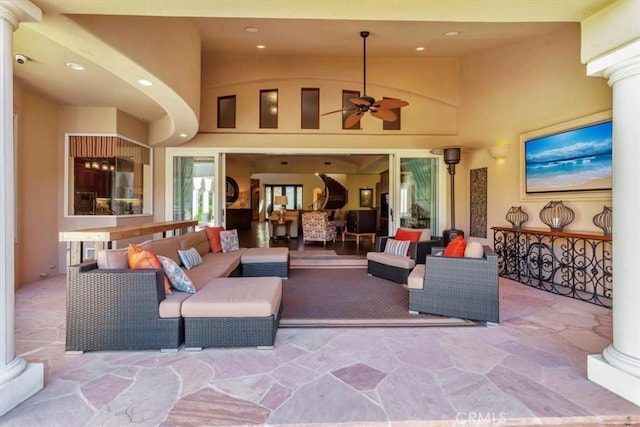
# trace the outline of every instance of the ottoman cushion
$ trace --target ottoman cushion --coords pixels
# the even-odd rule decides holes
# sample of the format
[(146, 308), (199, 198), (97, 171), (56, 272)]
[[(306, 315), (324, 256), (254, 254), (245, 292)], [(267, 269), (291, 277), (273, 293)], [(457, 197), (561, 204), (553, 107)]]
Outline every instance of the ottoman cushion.
[(289, 252), (288, 248), (250, 248), (242, 255), (241, 260), (242, 264), (259, 263), (272, 263), (287, 262)]
[(201, 289), (183, 302), (181, 310), (183, 317), (267, 317), (276, 314), (282, 297), (282, 280), (277, 277), (270, 277), (248, 278), (235, 277), (214, 279)]

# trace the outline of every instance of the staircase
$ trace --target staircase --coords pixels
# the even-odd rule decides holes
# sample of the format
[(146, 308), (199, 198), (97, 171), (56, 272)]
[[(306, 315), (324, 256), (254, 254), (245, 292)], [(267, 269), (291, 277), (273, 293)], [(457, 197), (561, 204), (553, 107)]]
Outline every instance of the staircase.
[(318, 176), (323, 182), (325, 186), (321, 198), (317, 200), (310, 206), (311, 210), (331, 210), (343, 208), (347, 202), (347, 189), (338, 181), (325, 174), (319, 174)]

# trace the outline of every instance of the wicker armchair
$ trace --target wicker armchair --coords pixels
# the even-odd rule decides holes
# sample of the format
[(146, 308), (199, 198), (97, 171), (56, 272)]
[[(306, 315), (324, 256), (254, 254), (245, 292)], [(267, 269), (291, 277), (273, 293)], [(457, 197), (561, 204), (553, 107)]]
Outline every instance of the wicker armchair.
[(406, 284), (409, 275), (416, 264), (424, 264), (427, 254), (431, 253), (432, 247), (442, 245), (442, 239), (438, 238), (416, 242), (412, 242), (409, 247), (409, 256), (404, 256), (392, 255), (384, 252), (387, 241), (395, 236), (381, 236), (376, 238), (375, 251), (367, 253), (367, 272), (371, 275), (384, 278), (402, 284)]
[[(409, 285), (409, 311), (419, 312), (454, 317), (486, 322), (499, 323), (499, 306), (498, 283), (497, 254), (488, 246), (483, 246), (484, 254), (482, 258), (477, 258), (434, 256), (427, 256), (423, 276), (424, 276), (422, 289), (416, 289)], [(432, 254), (439, 252), (444, 248), (432, 248)]]
[(335, 243), (337, 233), (335, 224), (333, 221), (329, 221), (327, 212), (306, 212), (302, 214), (302, 225), (303, 243), (305, 244), (309, 241), (322, 241), (325, 246), (327, 241), (332, 241)]
[(165, 299), (163, 270), (110, 270), (98, 269), (96, 261), (82, 264), (68, 267), (67, 278), (66, 351), (72, 353), (95, 350), (157, 349), (177, 351), (184, 340), (184, 322), (182, 317), (168, 318), (161, 318), (159, 314), (159, 303)]

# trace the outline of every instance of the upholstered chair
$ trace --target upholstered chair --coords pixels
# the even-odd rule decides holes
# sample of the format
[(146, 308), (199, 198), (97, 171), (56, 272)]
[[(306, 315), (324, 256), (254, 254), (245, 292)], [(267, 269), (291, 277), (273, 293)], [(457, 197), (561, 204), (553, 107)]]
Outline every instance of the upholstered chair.
[(335, 224), (333, 221), (329, 221), (327, 212), (306, 212), (302, 214), (302, 224), (303, 244), (309, 241), (322, 241), (325, 246), (327, 241), (335, 242), (337, 233)]

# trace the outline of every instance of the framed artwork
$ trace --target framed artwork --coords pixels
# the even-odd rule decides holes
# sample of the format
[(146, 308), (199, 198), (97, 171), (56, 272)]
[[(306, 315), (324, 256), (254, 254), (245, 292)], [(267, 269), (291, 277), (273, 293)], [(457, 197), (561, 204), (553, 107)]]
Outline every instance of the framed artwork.
[(361, 188), (360, 191), (360, 207), (372, 208), (373, 206), (373, 190), (370, 188)]
[(612, 183), (612, 122), (610, 112), (605, 112), (550, 127), (522, 135), (521, 194), (526, 198), (538, 195), (548, 197), (550, 193), (602, 193), (611, 191)]

